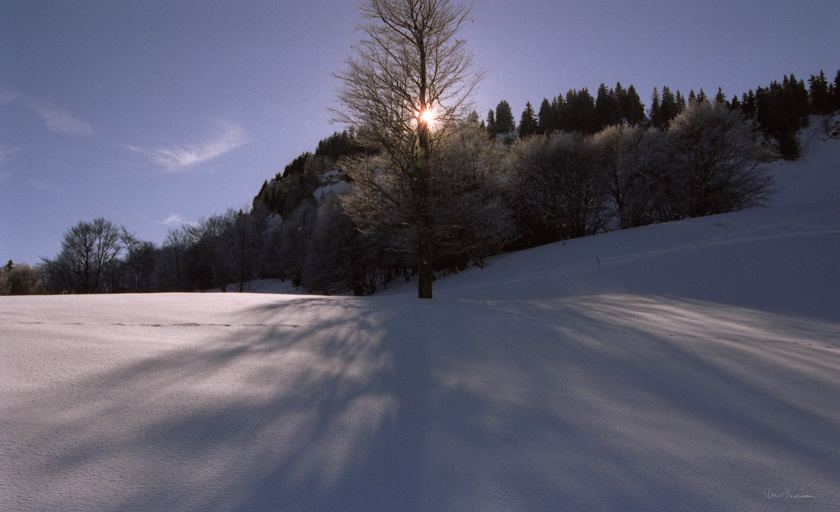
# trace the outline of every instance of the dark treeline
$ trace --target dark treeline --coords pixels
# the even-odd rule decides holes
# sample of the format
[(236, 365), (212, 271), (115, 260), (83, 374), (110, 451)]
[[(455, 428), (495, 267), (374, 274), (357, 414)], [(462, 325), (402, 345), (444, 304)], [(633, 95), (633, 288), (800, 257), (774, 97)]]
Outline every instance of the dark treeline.
[(529, 101), (522, 113), (518, 126), (514, 124), (511, 106), (503, 99), (495, 109), (488, 112), (485, 125), (491, 134), (505, 134), (518, 130), (521, 138), (536, 134), (548, 134), (559, 131), (593, 134), (615, 124), (638, 125), (664, 130), (675, 117), (693, 103), (713, 102), (742, 113), (746, 118), (755, 122), (767, 140), (771, 142), (783, 158), (793, 160), (798, 159), (800, 148), (795, 133), (807, 124), (809, 115), (824, 115), (840, 109), (840, 70), (831, 82), (822, 70), (818, 75), (812, 75), (807, 82), (798, 79), (792, 74), (770, 84), (728, 99), (720, 88), (712, 99), (701, 88), (698, 94), (692, 89), (687, 96), (666, 86), (654, 89), (647, 112), (633, 84), (626, 89), (619, 83), (612, 89), (602, 83), (594, 97), (587, 89), (573, 90), (552, 99), (544, 98), (537, 113)]
[[(840, 71), (832, 83), (821, 73), (804, 82), (791, 76), (728, 100), (721, 90), (711, 99), (702, 91), (685, 96), (666, 87), (654, 91), (647, 111), (634, 88), (600, 86), (594, 98), (585, 88), (542, 102), (537, 112), (529, 102), (516, 124), (509, 104), (504, 100), (481, 122), (476, 112), (454, 130), (437, 157), (438, 172), (433, 193), (438, 239), (437, 274), (457, 272), (493, 254), (613, 230), (732, 211), (761, 204), (772, 192), (772, 184), (759, 165), (771, 157), (796, 158), (800, 150), (796, 134), (812, 114), (826, 114), (840, 110)], [(77, 224), (66, 232), (59, 254), (35, 267), (10, 262), (0, 270), (0, 294), (53, 293), (105, 293), (224, 290), (244, 291), (255, 279), (283, 279), (308, 292), (371, 294), (396, 279), (411, 279), (417, 269), (414, 255), (401, 243), (399, 229), (365, 229), (359, 218), (375, 224), (376, 214), (343, 169), (353, 165), (353, 156), (365, 152), (351, 132), (339, 132), (321, 141), (314, 152), (304, 153), (263, 184), (249, 211), (233, 210), (173, 229), (160, 246), (138, 239), (125, 228), (102, 219)]]

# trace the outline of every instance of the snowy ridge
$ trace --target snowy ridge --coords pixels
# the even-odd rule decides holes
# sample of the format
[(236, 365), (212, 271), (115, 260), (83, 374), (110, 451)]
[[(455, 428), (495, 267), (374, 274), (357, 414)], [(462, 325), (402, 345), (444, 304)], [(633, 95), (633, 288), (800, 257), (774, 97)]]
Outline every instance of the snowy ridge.
[(840, 266), (840, 196), (830, 197), (840, 182), (840, 140), (819, 136), (819, 122), (803, 133), (803, 160), (772, 165), (781, 189), (778, 202), (764, 208), (595, 236), (493, 258), (490, 266), (438, 280), (435, 301), (416, 301), (412, 283), (369, 298), (250, 294), (169, 294), (138, 296), (0, 297), (0, 510), (425, 511), (514, 511), (833, 510), (840, 504)]

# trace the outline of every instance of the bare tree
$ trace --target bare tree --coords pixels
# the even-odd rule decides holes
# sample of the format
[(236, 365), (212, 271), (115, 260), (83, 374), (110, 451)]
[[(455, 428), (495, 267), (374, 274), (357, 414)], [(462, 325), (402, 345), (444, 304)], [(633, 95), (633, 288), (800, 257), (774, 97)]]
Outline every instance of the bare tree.
[(336, 119), (354, 128), (362, 144), (380, 154), (376, 157), (378, 172), (390, 176), (389, 180), (406, 193), (395, 196), (372, 179), (356, 185), (364, 187), (364, 193), (378, 196), (382, 209), (400, 211), (412, 235), (419, 277), (418, 297), (431, 299), (434, 276), (435, 250), (429, 195), (436, 171), (430, 164), (430, 157), (455, 121), (465, 118), (469, 112), (468, 101), (482, 75), (472, 70), (472, 55), (466, 51), (465, 41), (455, 36), (469, 15), (469, 8), (455, 5), (448, 0), (368, 0), (360, 7), (365, 23), (359, 27), (365, 36), (355, 48), (355, 55), (347, 61), (345, 70), (335, 75), (344, 83), (339, 98), (342, 107)]
[(65, 233), (61, 251), (54, 260), (44, 259), (44, 265), (48, 289), (55, 293), (67, 292), (74, 293), (93, 293), (102, 291), (105, 273), (113, 267), (122, 248), (120, 241), (120, 230), (116, 225), (102, 218), (98, 218), (91, 222), (80, 222)]
[(181, 291), (184, 289), (185, 255), (187, 250), (191, 244), (191, 236), (187, 226), (183, 226), (176, 229), (170, 229), (162, 246), (162, 255), (157, 265), (156, 272), (158, 275), (157, 279), (164, 288)]
[(124, 258), (123, 265), (127, 273), (130, 277), (130, 282), (124, 287), (133, 292), (146, 291), (150, 291), (151, 287), (149, 282), (150, 274), (153, 272), (155, 263), (155, 247), (153, 243), (146, 241), (139, 240), (134, 234), (128, 232), (125, 227), (120, 227), (120, 239), (124, 247), (126, 253)]

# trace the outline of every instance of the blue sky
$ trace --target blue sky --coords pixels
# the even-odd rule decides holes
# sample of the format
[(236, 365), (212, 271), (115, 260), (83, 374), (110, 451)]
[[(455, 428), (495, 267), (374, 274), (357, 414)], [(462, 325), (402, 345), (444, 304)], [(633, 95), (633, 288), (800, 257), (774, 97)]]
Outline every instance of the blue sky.
[[(306, 2), (200, 0), (74, 1), (0, 0), (0, 260), (33, 263), (58, 254), (63, 233), (77, 222), (102, 217), (125, 226), (141, 238), (161, 244), (168, 230), (230, 208), (247, 208), (262, 183), (303, 151), (313, 150), (319, 140), (344, 127), (330, 122), (339, 83), (334, 77), (360, 34), (353, 31), (359, 20), (356, 1), (313, 0)], [(538, 108), (540, 100), (586, 86), (594, 93), (600, 83), (634, 85), (647, 106), (653, 87), (715, 92), (720, 85), (729, 97), (792, 73), (803, 79), (824, 69), (831, 79), (840, 67), (840, 1), (776, 1), (512, 1), (475, 0), (472, 19), (461, 33), (486, 74), (474, 101), (482, 117), (502, 99), (509, 101), (517, 118), (529, 100)]]

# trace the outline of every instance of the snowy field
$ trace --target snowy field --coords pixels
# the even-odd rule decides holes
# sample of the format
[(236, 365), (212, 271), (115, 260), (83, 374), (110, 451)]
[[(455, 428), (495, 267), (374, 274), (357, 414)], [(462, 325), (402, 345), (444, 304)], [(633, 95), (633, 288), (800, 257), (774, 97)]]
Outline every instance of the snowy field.
[(513, 511), (840, 510), (840, 140), (822, 141), (817, 125), (802, 135), (806, 144), (802, 162), (772, 166), (781, 188), (778, 202), (766, 208), (600, 235), (495, 258), (486, 270), (473, 270), (437, 281), (434, 301), (417, 301), (412, 283), (369, 298), (249, 294), (187, 294), (0, 298), (0, 511)]

